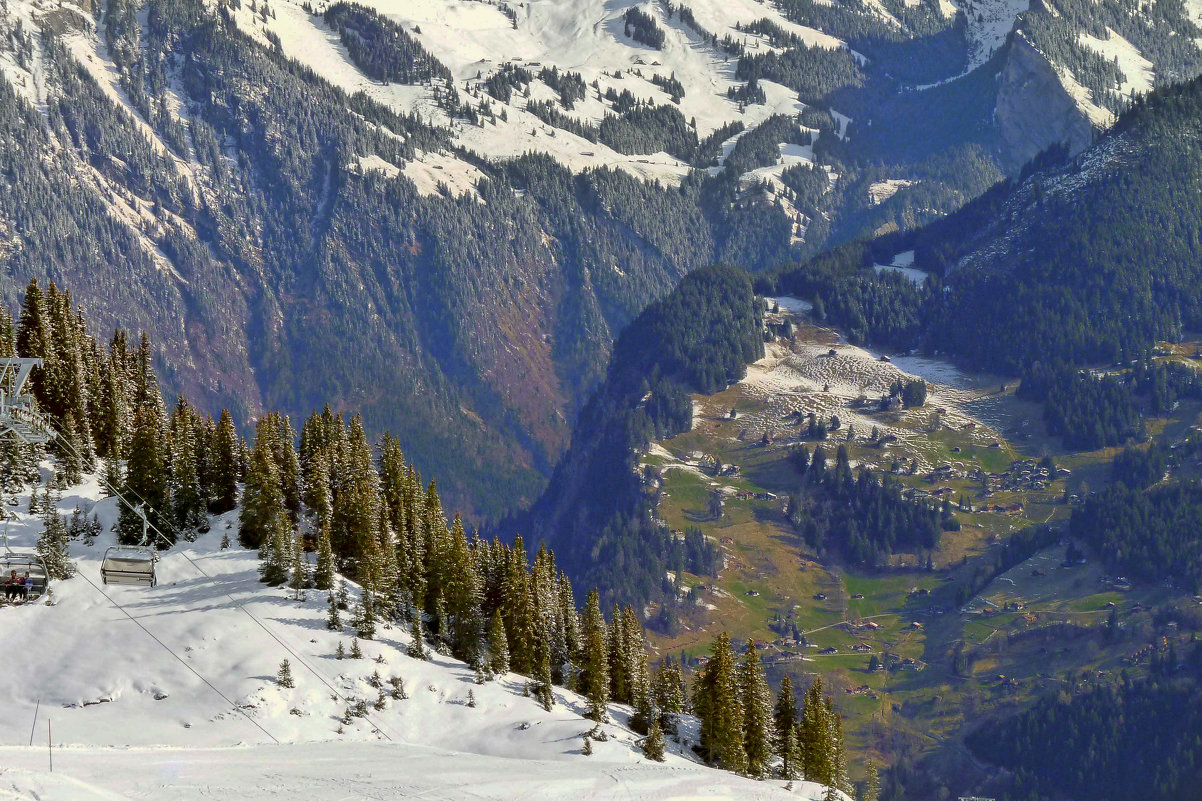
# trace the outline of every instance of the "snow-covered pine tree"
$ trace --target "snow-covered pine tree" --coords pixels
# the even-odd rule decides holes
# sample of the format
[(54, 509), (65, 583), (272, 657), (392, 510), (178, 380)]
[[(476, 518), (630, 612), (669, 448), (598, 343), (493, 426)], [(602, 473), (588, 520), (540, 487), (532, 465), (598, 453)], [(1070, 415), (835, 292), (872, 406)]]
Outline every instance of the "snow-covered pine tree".
[(321, 590), (331, 590), (333, 586), (334, 574), (334, 560), (331, 548), (329, 525), (323, 524), (318, 535), (316, 565), (313, 582), (315, 588)]
[(112, 491), (110, 487), (118, 488), (123, 486), (125, 481), (125, 473), (121, 461), (115, 457), (111, 457), (105, 460), (102, 476), (103, 480), (102, 483), (104, 495), (107, 497), (112, 495)]
[(364, 639), (373, 639), (376, 631), (376, 607), (374, 595), (371, 590), (365, 588), (362, 595), (361, 606), (356, 626), (358, 635)]
[(406, 655), (412, 658), (423, 660), (427, 659), (427, 655), (424, 642), (424, 630), (422, 620), (422, 614), (419, 612), (413, 615), (411, 623), (410, 633), (411, 641), (407, 647), (406, 651)]
[(849, 776), (843, 733), (841, 716), (834, 707), (832, 700), (828, 696), (825, 700), (824, 706), (828, 722), (827, 727), (831, 757), (831, 783), (838, 789), (850, 795), (854, 789)]
[(309, 586), (309, 578), (308, 563), (303, 551), (303, 544), (298, 534), (292, 545), (292, 553), (288, 588), (293, 589), (295, 600), (301, 600), (303, 590)]
[(742, 699), (744, 748), (747, 760), (746, 768), (748, 775), (757, 778), (765, 778), (768, 774), (774, 750), (774, 732), (772, 700), (754, 640), (749, 642), (739, 672), (739, 682)]
[[(149, 401), (135, 409), (133, 417), (133, 429), (129, 444), (123, 494), (145, 504), (145, 512), (150, 522), (169, 539), (174, 537), (175, 527), (170, 515), (168, 486), (169, 464), (163, 431), (162, 402), (156, 385), (152, 389), (158, 403)], [(139, 543), (143, 536), (143, 520), (128, 504), (122, 504), (120, 516), (120, 540), (126, 543)]]
[(494, 613), (489, 629), (489, 667), (495, 675), (503, 675), (509, 671), (509, 650), (503, 622), (498, 608)]
[(284, 659), (280, 664), (277, 675), (277, 685), (283, 688), (293, 688), (295, 685), (291, 670), (289, 659)]
[(743, 741), (743, 711), (740, 696), (735, 660), (728, 633), (722, 632), (713, 645), (710, 657), (694, 688), (693, 708), (701, 722), (701, 748), (709, 763), (741, 774), (745, 770), (747, 761)]
[(774, 724), (776, 735), (775, 750), (782, 760), (782, 773), (787, 778), (794, 778), (798, 767), (794, 764), (797, 747), (796, 729), (797, 720), (796, 701), (790, 677), (786, 673), (782, 678), (773, 713)]
[(335, 656), (336, 660), (342, 660), (346, 658), (345, 648), (342, 641), (339, 641), (336, 649)]
[(239, 464), (240, 441), (230, 412), (223, 408), (214, 432), (214, 439), (210, 454), (210, 511), (219, 514), (233, 510), (238, 503), (238, 491), (237, 486), (241, 472)]
[(631, 699), (629, 679), (630, 681), (629, 652), (621, 609), (615, 605), (611, 613), (610, 624), (607, 628), (607, 640), (606, 645), (608, 665), (610, 699), (616, 703), (629, 703)]
[(866, 767), (866, 775), (862, 793), (860, 797), (860, 801), (879, 801), (880, 791), (880, 782), (878, 770), (874, 762), (869, 760)]
[(448, 550), (443, 571), (445, 586), (440, 598), (445, 599), (445, 606), (451, 630), (447, 633), (452, 653), (456, 658), (473, 664), (482, 650), (481, 610), (482, 592), (471, 551), (460, 516), (456, 514), (448, 536)]
[(246, 477), (240, 514), (239, 540), (245, 548), (262, 548), (266, 545), (270, 546), (272, 539), (280, 530), (289, 531), (292, 523), (285, 505), (285, 498), (280, 469), (275, 460), (276, 442), (276, 428), (265, 419), (259, 421), (256, 430), (255, 444), (250, 454), (250, 462)]
[(352, 639), (352, 645), (349, 654), (351, 659), (363, 659), (363, 653), (358, 638), (356, 637)]
[(169, 425), (171, 476), (170, 483), (171, 511), (174, 524), (179, 531), (194, 530), (202, 521), (205, 503), (199, 479), (197, 456), (197, 431), (200, 419), (184, 397), (180, 396), (172, 412)]
[(652, 697), (659, 712), (661, 727), (668, 731), (675, 731), (678, 716), (686, 711), (686, 695), (683, 678), (678, 664), (668, 655), (655, 672), (652, 688)]
[(92, 546), (95, 542), (96, 538), (103, 533), (103, 529), (97, 515), (93, 514), (86, 524), (83, 539), (85, 545)]
[(73, 510), (68, 527), (68, 538), (73, 540), (82, 538), (86, 529), (86, 522), (81, 509), (77, 504)]
[(800, 774), (801, 757), (800, 753), (797, 727), (790, 727), (781, 739), (780, 752), (782, 756), (781, 774), (785, 778), (791, 780), (799, 778)]
[(589, 706), (587, 717), (599, 722), (605, 721), (610, 685), (605, 623), (600, 608), (599, 593), (594, 589), (588, 596), (583, 622), (582, 652), (580, 662), (580, 690), (588, 700)]
[(590, 738), (586, 734), (582, 738), (582, 743), (581, 754), (585, 756), (592, 756), (593, 751)]
[(56, 500), (47, 487), (41, 506), (43, 510), (43, 530), (37, 542), (35, 550), (39, 557), (45, 562), (49, 579), (65, 579), (74, 574), (74, 568), (69, 559), (68, 552), (68, 529), (63, 519), (57, 512)]
[(663, 732), (657, 718), (651, 720), (649, 732), (642, 742), (642, 748), (644, 755), (647, 759), (659, 762), (664, 762), (665, 742)]
[(284, 584), (289, 578), (293, 542), (287, 527), (287, 516), (282, 514), (272, 520), (272, 530), (268, 539), (261, 545), (260, 552), (262, 558), (260, 569), (261, 581), (274, 586)]
[(799, 726), (799, 744), (802, 760), (802, 771), (805, 779), (825, 784), (831, 784), (834, 771), (828, 722), (822, 689), (821, 677), (817, 675), (806, 694)]
[(547, 631), (542, 628), (536, 641), (536, 670), (535, 674), (537, 695), (540, 703), (546, 711), (550, 712), (554, 705), (553, 680), (550, 662), (550, 645)]

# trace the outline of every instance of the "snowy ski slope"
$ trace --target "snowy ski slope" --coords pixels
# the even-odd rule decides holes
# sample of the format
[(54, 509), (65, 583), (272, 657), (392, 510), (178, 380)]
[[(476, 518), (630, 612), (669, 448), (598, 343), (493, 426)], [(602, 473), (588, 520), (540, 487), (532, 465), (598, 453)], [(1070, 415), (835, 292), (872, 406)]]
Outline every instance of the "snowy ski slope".
[[(399, 629), (380, 629), (375, 640), (363, 643), (364, 660), (333, 658), (339, 640), (350, 650), (352, 632), (325, 629), (325, 592), (309, 591), (305, 600), (257, 582), (257, 556), (237, 547), (237, 512), (214, 518), (211, 532), (163, 554), (157, 588), (102, 586), (98, 569), (117, 510), (94, 479), (65, 492), (59, 508), (66, 515), (77, 505), (97, 514), (107, 533), (91, 547), (75, 541), (71, 552), (79, 574), (52, 586), (53, 603), (0, 608), (0, 641), (5, 647), (0, 685), (0, 799), (191, 799), (350, 798), (521, 799), (820, 798), (824, 789), (804, 782), (787, 792), (781, 782), (755, 782), (699, 765), (674, 742), (664, 765), (643, 759), (636, 735), (623, 725), (629, 711), (613, 706), (606, 742), (593, 742), (593, 756), (581, 756), (581, 735), (595, 725), (581, 717), (584, 703), (574, 694), (557, 689), (557, 706), (549, 714), (522, 692), (525, 678), (512, 674), (479, 686), (467, 665), (433, 654), (426, 663), (403, 655), (410, 637)], [(374, 702), (378, 692), (367, 683), (373, 671), (402, 677), (409, 699), (393, 701), (337, 732), (343, 712), (354, 698)], [(14, 550), (32, 548), (42, 523), (28, 515), (28, 492), (18, 497), (8, 535)], [(280, 689), (274, 675), (283, 659), (290, 658), (296, 687)], [(48, 721), (54, 737), (54, 773), (49, 773)], [(225, 533), (235, 544), (226, 551), (219, 547)]]

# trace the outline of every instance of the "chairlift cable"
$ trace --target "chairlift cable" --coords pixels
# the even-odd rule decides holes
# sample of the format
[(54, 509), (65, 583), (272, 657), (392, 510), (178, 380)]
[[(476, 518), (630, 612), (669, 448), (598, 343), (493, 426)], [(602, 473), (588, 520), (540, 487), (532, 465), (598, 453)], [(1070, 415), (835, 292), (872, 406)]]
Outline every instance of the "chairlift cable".
[(245, 717), (272, 740), (276, 744), (280, 743), (279, 739), (272, 734), (259, 722), (252, 717), (242, 708), (223, 693), (219, 689), (145, 626), (142, 622), (135, 617), (121, 604), (112, 598), (97, 585), (81, 570), (78, 575), (82, 576), (91, 586), (151, 638), (227, 703)]
[[(336, 686), (272, 631), (241, 602), (229, 593), (225, 592), (226, 597), (274, 640), (303, 667), (313, 675), (343, 701), (349, 705), (350, 701)], [(127, 498), (101, 475), (97, 474), (100, 481), (123, 503), (129, 508), (136, 510)], [(214, 577), (206, 572), (190, 557), (181, 549), (175, 553), (185, 559), (202, 577), (212, 580)], [(364, 716), (375, 731), (390, 741), (394, 739), (370, 716)], [(160, 529), (143, 516), (149, 527), (154, 530), (157, 538), (162, 540), (170, 548), (173, 544)], [(82, 456), (70, 442), (54, 431), (54, 438), (69, 449), (78, 458), (82, 460)], [(148, 503), (132, 488), (129, 492), (141, 500), (144, 505)]]

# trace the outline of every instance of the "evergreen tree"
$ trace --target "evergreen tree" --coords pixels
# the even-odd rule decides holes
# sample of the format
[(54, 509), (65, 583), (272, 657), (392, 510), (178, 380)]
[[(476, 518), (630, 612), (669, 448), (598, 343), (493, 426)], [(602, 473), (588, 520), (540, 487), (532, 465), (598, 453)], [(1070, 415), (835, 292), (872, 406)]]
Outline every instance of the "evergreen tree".
[(743, 714), (735, 659), (728, 634), (723, 631), (714, 643), (710, 658), (695, 685), (693, 707), (701, 723), (700, 739), (702, 752), (710, 763), (722, 768), (740, 773), (745, 772), (747, 761), (743, 739)]
[(848, 794), (852, 793), (854, 789), (849, 776), (843, 735), (841, 715), (835, 710), (831, 698), (826, 698), (824, 706), (828, 721), (829, 748), (831, 753), (831, 776), (830, 783), (843, 792)]
[(346, 464), (342, 466), (341, 487), (334, 495), (331, 537), (334, 554), (354, 578), (362, 578), (377, 544), (377, 534), (380, 529), (381, 500), (378, 474), (375, 467), (372, 453), (359, 414), (352, 417), (347, 447)]
[(170, 425), (170, 442), (171, 478), (170, 487), (172, 518), (177, 530), (195, 528), (200, 524), (206, 504), (202, 494), (198, 469), (197, 439), (195, 413), (181, 395), (172, 414)]
[(296, 600), (300, 600), (302, 592), (309, 584), (309, 578), (308, 563), (303, 552), (303, 545), (299, 535), (292, 544), (292, 555), (290, 567), (289, 588), (294, 591)]
[(335, 596), (333, 592), (328, 592), (328, 612), (326, 624), (327, 629), (334, 631), (341, 630), (342, 624), (341, 618)]
[(374, 638), (376, 627), (375, 597), (370, 589), (365, 588), (362, 595), (361, 609), (356, 626), (359, 637), (366, 639)]
[(409, 657), (422, 660), (427, 658), (424, 641), (424, 633), (421, 613), (419, 612), (412, 615), (411, 627), (410, 631), (411, 641), (407, 647), (406, 653)]
[(444, 576), (444, 590), (439, 597), (445, 599), (445, 607), (451, 629), (449, 636), (452, 653), (458, 659), (474, 664), (481, 650), (481, 589), (472, 556), (460, 517), (456, 514), (449, 534), (448, 551), (445, 557), (445, 565), (440, 571)]
[(869, 760), (866, 767), (866, 772), (864, 786), (861, 801), (879, 801), (880, 793), (880, 781), (877, 767), (873, 761)]
[(587, 717), (601, 723), (606, 719), (606, 712), (609, 696), (608, 655), (606, 649), (606, 627), (600, 608), (599, 592), (592, 590), (588, 597), (583, 623), (583, 650), (580, 664), (581, 672), (579, 681), (582, 694), (588, 699), (589, 707)]
[(509, 650), (503, 623), (499, 609), (494, 612), (489, 629), (489, 668), (498, 676), (507, 673), (509, 669)]
[(754, 641), (749, 641), (739, 672), (739, 683), (742, 696), (744, 745), (747, 761), (747, 773), (754, 778), (763, 778), (767, 776), (774, 751), (775, 742), (772, 699)]
[(797, 723), (796, 701), (790, 677), (786, 673), (782, 678), (773, 713), (773, 717), (776, 736), (776, 753), (781, 757), (784, 774), (790, 779), (797, 768), (793, 763), (796, 756), (797, 743), (795, 730)]
[(49, 579), (65, 579), (74, 574), (74, 568), (68, 558), (68, 545), (69, 537), (67, 527), (57, 510), (56, 498), (52, 497), (49, 486), (45, 492), (42, 503), (43, 517), (43, 529), (35, 548), (37, 554), (45, 563)]
[[(144, 504), (144, 512), (151, 526), (150, 539), (156, 539), (155, 530), (161, 532), (169, 541), (173, 540), (175, 528), (170, 518), (168, 482), (169, 468), (160, 419), (154, 407), (152, 403), (134, 411), (133, 430), (129, 444), (123, 493), (135, 504)], [(120, 540), (125, 543), (140, 543), (143, 537), (143, 522), (141, 516), (126, 504), (122, 504), (120, 514)]]
[(802, 759), (802, 771), (805, 779), (825, 784), (832, 784), (833, 762), (830, 750), (830, 737), (820, 675), (816, 676), (806, 695), (799, 726), (799, 743)]
[(554, 705), (553, 683), (551, 673), (549, 649), (545, 646), (539, 648), (538, 666), (537, 673), (538, 694), (539, 700), (545, 711), (550, 712)]
[(322, 525), (318, 538), (316, 567), (313, 582), (315, 589), (329, 590), (333, 587), (334, 573), (334, 564), (328, 525)]
[(260, 548), (271, 539), (280, 528), (287, 529), (291, 527), (291, 521), (288, 517), (279, 469), (275, 460), (274, 427), (262, 420), (257, 428), (255, 446), (251, 451), (249, 468), (247, 472), (240, 514), (239, 540), (245, 548)]
[(283, 688), (293, 688), (295, 685), (291, 670), (289, 659), (284, 659), (280, 665), (277, 675), (277, 685)]
[(262, 581), (273, 586), (277, 586), (288, 581), (293, 560), (293, 539), (287, 527), (287, 516), (282, 514), (274, 517), (271, 521), (272, 530), (269, 537), (260, 547), (260, 573)]
[(661, 726), (669, 731), (674, 731), (678, 716), (686, 711), (686, 693), (682, 674), (678, 664), (668, 655), (656, 672), (652, 688), (652, 695), (655, 707), (659, 710)]
[(209, 474), (210, 484), (208, 491), (210, 498), (210, 511), (219, 514), (233, 510), (238, 502), (239, 462), (239, 441), (231, 414), (227, 409), (222, 409), (214, 434), (214, 441), (210, 450)]
[(363, 653), (358, 638), (356, 637), (352, 639), (352, 645), (349, 656), (353, 659), (363, 659)]
[(663, 732), (657, 718), (651, 720), (649, 733), (642, 743), (642, 749), (645, 757), (650, 760), (660, 762), (664, 761), (665, 742)]

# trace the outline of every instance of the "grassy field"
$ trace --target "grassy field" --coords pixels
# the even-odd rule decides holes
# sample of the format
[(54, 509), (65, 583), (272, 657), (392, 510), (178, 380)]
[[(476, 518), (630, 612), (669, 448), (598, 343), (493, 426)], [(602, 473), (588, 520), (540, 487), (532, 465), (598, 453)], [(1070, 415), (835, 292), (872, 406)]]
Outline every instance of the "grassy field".
[[(1010, 535), (1028, 526), (1067, 519), (1072, 512), (1064, 497), (1104, 485), (1116, 449), (1074, 454), (1046, 434), (1037, 405), (1014, 398), (1014, 382), (991, 376), (966, 376), (930, 363), (919, 366), (950, 377), (948, 386), (933, 381), (932, 400), (925, 409), (883, 411), (854, 399), (887, 385), (893, 366), (836, 342), (829, 332), (806, 328), (794, 346), (775, 345), (744, 381), (712, 396), (696, 396), (694, 430), (662, 442), (643, 461), (661, 471), (663, 494), (656, 513), (672, 530), (696, 526), (719, 545), (725, 563), (718, 577), (683, 576), (699, 600), (675, 634), (652, 636), (659, 653), (705, 654), (718, 631), (770, 644), (763, 657), (774, 682), (787, 672), (802, 687), (820, 673), (844, 716), (849, 742), (862, 754), (889, 761), (902, 741), (927, 749), (954, 737), (967, 719), (1012, 707), (1057, 687), (1065, 674), (1126, 669), (1123, 649), (1100, 647), (1108, 619), (1114, 614), (1133, 629), (1146, 624), (1149, 608), (1173, 596), (1168, 590), (1147, 587), (1120, 593), (1104, 581), (1105, 571), (1094, 561), (1065, 567), (1065, 545), (1050, 546), (994, 578), (964, 604), (956, 604), (956, 590), (982, 571), (993, 572), (997, 551)], [(887, 567), (869, 570), (818, 561), (784, 515), (788, 497), (801, 481), (789, 455), (803, 439), (810, 410), (827, 417), (834, 410), (843, 424), (823, 444), (831, 461), (839, 444), (846, 444), (853, 464), (889, 472), (897, 463), (904, 486), (924, 493), (947, 487), (949, 499), (971, 498), (973, 511), (955, 511), (961, 530), (946, 533), (928, 571), (914, 554), (896, 554)], [(981, 484), (968, 474), (1005, 474), (1013, 461), (1048, 457), (1071, 472), (1040, 487), (1004, 487), (980, 499)], [(1171, 418), (1148, 421), (1153, 434), (1178, 438), (1199, 421), (1202, 404), (1182, 404)], [(956, 475), (933, 483), (926, 476), (936, 465), (952, 465)], [(709, 500), (717, 492), (724, 498), (721, 517), (711, 515)], [(714, 461), (739, 467), (736, 475), (714, 474)], [(872, 429), (893, 436), (885, 445), (870, 440)], [(872, 657), (887, 663), (892, 669), (868, 671)], [(1020, 504), (1022, 511), (1005, 513), (985, 509)]]

